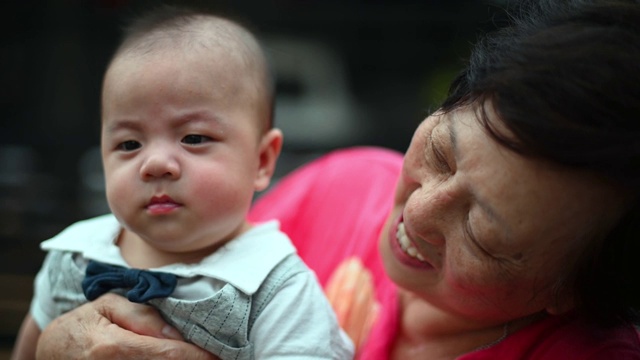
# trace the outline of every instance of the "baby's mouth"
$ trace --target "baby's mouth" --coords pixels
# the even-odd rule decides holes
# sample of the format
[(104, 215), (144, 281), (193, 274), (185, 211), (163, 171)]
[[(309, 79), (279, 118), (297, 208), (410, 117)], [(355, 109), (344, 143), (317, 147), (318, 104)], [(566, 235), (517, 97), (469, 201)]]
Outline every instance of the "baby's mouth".
[(427, 263), (426, 259), (419, 253), (417, 249), (413, 243), (406, 234), (404, 222), (400, 222), (397, 227), (396, 236), (398, 240), (399, 245), (403, 252), (409, 256), (422, 262)]
[(166, 195), (156, 196), (152, 197), (146, 206), (146, 209), (155, 213), (163, 213), (182, 206), (182, 205), (178, 203), (170, 197)]

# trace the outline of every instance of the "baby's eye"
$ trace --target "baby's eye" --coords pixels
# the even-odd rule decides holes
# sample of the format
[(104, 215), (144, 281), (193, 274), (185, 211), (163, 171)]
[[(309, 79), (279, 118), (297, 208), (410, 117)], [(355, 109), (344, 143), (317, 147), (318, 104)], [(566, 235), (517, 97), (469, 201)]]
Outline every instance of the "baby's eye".
[(119, 150), (128, 151), (132, 151), (137, 149), (141, 147), (141, 144), (137, 141), (132, 140), (128, 140), (118, 144), (117, 149)]
[(207, 136), (202, 135), (190, 134), (191, 135), (186, 135), (181, 141), (182, 143), (189, 144), (200, 144), (212, 140), (212, 138)]

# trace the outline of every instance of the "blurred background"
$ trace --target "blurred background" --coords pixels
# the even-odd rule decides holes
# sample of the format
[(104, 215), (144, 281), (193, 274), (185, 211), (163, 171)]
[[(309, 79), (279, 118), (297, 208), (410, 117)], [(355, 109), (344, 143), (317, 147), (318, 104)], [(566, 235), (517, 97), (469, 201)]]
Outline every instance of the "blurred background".
[[(278, 178), (305, 162), (337, 147), (373, 145), (404, 151), (416, 126), (444, 97), (449, 82), (459, 70), (478, 36), (500, 24), (504, 2), (497, 0), (390, 0), (352, 1), (326, 0), (224, 1), (179, 1), (209, 6), (246, 23), (263, 42), (277, 74), (276, 124), (285, 134), (284, 151), (278, 165)], [(28, 308), (33, 276), (44, 256), (37, 245), (77, 220), (107, 212), (99, 154), (99, 100), (101, 80), (106, 65), (120, 38), (120, 30), (129, 18), (161, 2), (132, 0), (62, 0), (30, 1), (8, 0), (0, 4), (0, 106), (2, 119), (0, 125), (0, 286), (5, 289), (0, 297), (0, 344), (9, 349), (21, 320)]]

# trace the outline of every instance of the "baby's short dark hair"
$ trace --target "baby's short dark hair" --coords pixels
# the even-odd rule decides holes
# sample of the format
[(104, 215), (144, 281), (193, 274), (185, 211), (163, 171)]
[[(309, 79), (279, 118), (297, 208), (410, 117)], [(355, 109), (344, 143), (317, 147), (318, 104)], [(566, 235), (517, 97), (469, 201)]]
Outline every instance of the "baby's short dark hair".
[(183, 49), (187, 51), (202, 51), (222, 45), (232, 50), (240, 56), (245, 69), (249, 69), (256, 75), (255, 84), (258, 89), (258, 93), (264, 97), (267, 110), (264, 115), (263, 123), (265, 131), (273, 127), (275, 95), (275, 82), (265, 53), (259, 41), (247, 25), (241, 24), (239, 20), (231, 19), (227, 14), (223, 17), (207, 7), (180, 6), (164, 4), (151, 9), (130, 20), (124, 28), (122, 39), (111, 59), (110, 64), (120, 56), (142, 54), (170, 49)]

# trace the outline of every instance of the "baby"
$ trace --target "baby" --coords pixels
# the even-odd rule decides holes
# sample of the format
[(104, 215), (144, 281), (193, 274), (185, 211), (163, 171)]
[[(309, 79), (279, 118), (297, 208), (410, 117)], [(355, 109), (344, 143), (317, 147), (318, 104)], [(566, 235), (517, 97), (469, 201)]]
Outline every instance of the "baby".
[(79, 222), (41, 245), (49, 253), (35, 281), (35, 294), (16, 343), (12, 359), (33, 359), (39, 332), (57, 316), (112, 290), (134, 301), (153, 305), (190, 342), (224, 359), (264, 359), (289, 358), (344, 359), (353, 358), (353, 345), (340, 328), (313, 272), (305, 266), (276, 221), (254, 225), (245, 220), (255, 192), (267, 188), (282, 146), (282, 133), (272, 126), (274, 87), (263, 51), (254, 36), (239, 24), (203, 11), (164, 7), (147, 14), (133, 22), (107, 68), (102, 89), (102, 111), (101, 148), (110, 214)]

